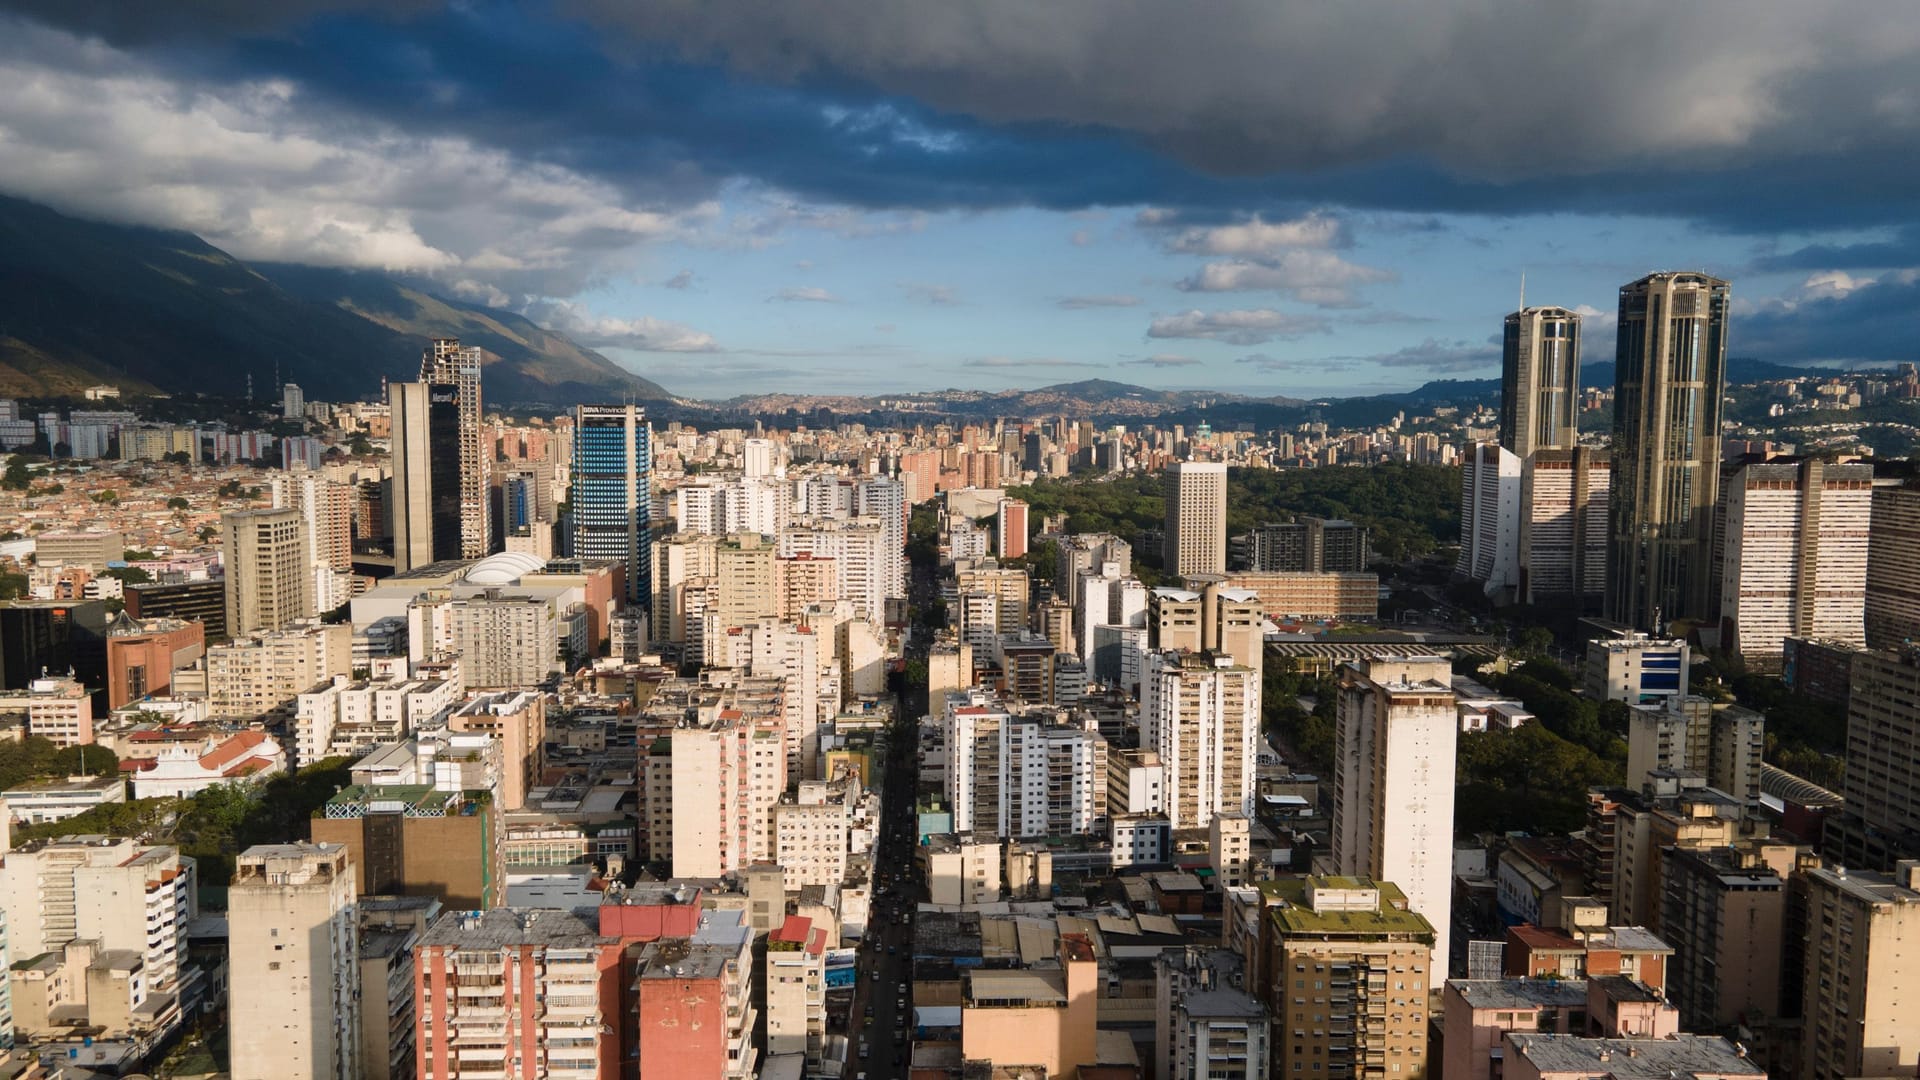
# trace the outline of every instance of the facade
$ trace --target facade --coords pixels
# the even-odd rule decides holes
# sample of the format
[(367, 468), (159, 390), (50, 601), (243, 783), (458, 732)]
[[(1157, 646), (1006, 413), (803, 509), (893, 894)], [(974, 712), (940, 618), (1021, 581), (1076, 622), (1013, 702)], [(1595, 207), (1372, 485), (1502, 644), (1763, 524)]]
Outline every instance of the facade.
[(123, 616), (108, 632), (107, 643), (108, 705), (112, 710), (146, 698), (167, 696), (174, 671), (192, 665), (205, 654), (204, 624), (171, 619), (155, 619), (143, 625)]
[(1276, 1039), (1291, 1052), (1280, 1057), (1303, 1065), (1302, 1073), (1338, 1076), (1379, 1076), (1389, 1062), (1402, 1065), (1403, 1075), (1418, 1077), (1427, 1074), (1428, 1003), (1433, 992), (1431, 958), (1437, 954), (1434, 928), (1394, 884), (1363, 878), (1312, 875), (1260, 883), (1262, 930), (1259, 990), (1269, 1010)]
[(1865, 637), (1868, 648), (1889, 649), (1920, 636), (1920, 485), (1891, 484), (1875, 486), (1871, 494), (1870, 538), (1868, 544), (1868, 585), (1864, 608)]
[(750, 718), (737, 709), (721, 709), (701, 723), (675, 728), (671, 735), (672, 867), (673, 877), (716, 878), (740, 872), (755, 862), (771, 861), (773, 810), (786, 787), (786, 751), (783, 722), (776, 715)]
[(852, 814), (846, 789), (821, 781), (802, 781), (797, 796), (793, 801), (783, 800), (771, 811), (775, 858), (785, 874), (786, 888), (790, 891), (810, 886), (837, 887), (846, 879)]
[(1260, 676), (1257, 670), (1235, 663), (1230, 656), (1204, 652), (1161, 652), (1150, 655), (1141, 688), (1141, 746), (1158, 754), (1165, 772), (1164, 803), (1160, 809), (1173, 829), (1208, 827), (1217, 812), (1252, 814), (1256, 779), (1255, 756), (1260, 737)]
[(1866, 872), (1818, 869), (1805, 872), (1807, 919), (1802, 1077), (1812, 1080), (1837, 1080), (1842, 1077), (1886, 1077), (1912, 1075), (1920, 1064), (1920, 1016), (1912, 1007), (1920, 974), (1913, 952), (1920, 926), (1920, 862), (1899, 863), (1893, 878)]
[(209, 648), (206, 657), (206, 687), (209, 715), (216, 718), (248, 717), (293, 709), (299, 694), (335, 676), (349, 674), (352, 663), (351, 626), (344, 624), (306, 626), (252, 635)]
[(1105, 832), (1109, 775), (1107, 743), (1095, 729), (1054, 722), (1051, 713), (1010, 714), (988, 693), (978, 690), (948, 697), (944, 728), (948, 757), (946, 792), (956, 832), (977, 832), (1011, 838), (1041, 838)]
[(448, 605), (454, 648), (460, 656), (465, 684), (475, 689), (520, 688), (542, 684), (557, 670), (560, 661), (561, 625), (551, 597), (513, 593), (489, 588), (483, 594), (455, 599)]
[(1597, 700), (1624, 701), (1630, 704), (1658, 703), (1686, 697), (1689, 690), (1690, 648), (1684, 640), (1656, 638), (1641, 634), (1625, 634), (1595, 638), (1588, 643), (1584, 681), (1587, 693)]
[(1722, 576), (1717, 590), (1722, 647), (1740, 656), (1749, 671), (1780, 672), (1785, 637), (1819, 637), (1863, 647), (1871, 507), (1872, 465), (1832, 465), (1813, 458), (1796, 464), (1751, 463), (1732, 473), (1722, 493), (1724, 505)]
[(1504, 447), (1494, 443), (1477, 443), (1462, 464), (1461, 543), (1455, 574), (1479, 584), (1489, 596), (1510, 597), (1519, 585), (1522, 477), (1522, 460)]
[(626, 567), (627, 602), (644, 603), (651, 601), (652, 535), (650, 520), (651, 430), (637, 406), (579, 405), (575, 410), (569, 505), (573, 530), (573, 557), (615, 561)]
[(1264, 524), (1255, 528), (1245, 538), (1245, 570), (1264, 573), (1335, 572), (1363, 572), (1367, 568), (1368, 530), (1349, 521), (1306, 517), (1296, 521)]
[(1227, 465), (1219, 463), (1199, 462), (1178, 462), (1168, 467), (1165, 480), (1166, 497), (1164, 569), (1176, 578), (1196, 574), (1224, 574), (1226, 570), (1226, 549)]
[(282, 1077), (288, 1080), (352, 1080), (359, 1075), (359, 967), (355, 875), (345, 849), (335, 844), (296, 843), (254, 846), (240, 854), (229, 890), (229, 1021), (231, 1073), (236, 1076)]
[(1613, 445), (1615, 468), (1610, 499), (1611, 535), (1605, 614), (1613, 622), (1658, 632), (1670, 621), (1712, 619), (1717, 613), (1710, 611), (1712, 522), (1718, 495), (1729, 295), (1729, 283), (1700, 273), (1657, 273), (1623, 286), (1620, 292)]
[[(434, 339), (423, 352), (419, 381), (428, 387), (430, 459), (437, 528), (442, 503), (451, 501), (458, 516), (460, 558), (478, 559), (494, 552), (490, 530), (491, 453), (486, 445), (482, 428), (483, 405), (481, 391), (483, 356), (481, 348), (460, 345), (457, 339)], [(456, 474), (448, 477), (449, 466)]]
[(1585, 607), (1596, 607), (1605, 592), (1612, 462), (1609, 451), (1579, 447), (1563, 450), (1538, 450), (1523, 461), (1519, 529), (1519, 602), (1537, 604), (1570, 599)]
[(1906, 648), (1859, 653), (1854, 657), (1847, 723), (1846, 767), (1843, 790), (1845, 814), (1827, 819), (1827, 854), (1844, 865), (1890, 871), (1899, 859), (1920, 858), (1920, 703), (1920, 652)]
[(618, 1073), (618, 1042), (604, 1024), (621, 1022), (607, 1007), (619, 1002), (619, 946), (602, 937), (599, 926), (571, 911), (497, 907), (486, 911), (449, 911), (441, 915), (421, 939), (414, 956), (414, 997), (418, 1004), (414, 1075), (446, 1080), (509, 1076), (604, 1077)]
[(823, 927), (815, 927), (809, 918), (790, 915), (768, 935), (766, 969), (767, 1052), (770, 1057), (783, 1054), (802, 1054), (810, 1067), (818, 1067), (822, 1061), (826, 1038), (826, 1009), (824, 957), (829, 932)]
[(276, 631), (295, 621), (316, 617), (315, 581), (307, 526), (300, 511), (291, 508), (241, 511), (222, 515), (222, 553), (226, 568), (226, 625), (229, 634), (236, 636), (257, 631)]
[(505, 871), (499, 811), (492, 790), (466, 787), (457, 776), (442, 786), (420, 783), (351, 785), (335, 793), (309, 827), (313, 839), (344, 852), (359, 894), (430, 896), (451, 910), (480, 909), (498, 905), (505, 899)]
[(1683, 1029), (1698, 1032), (1728, 1031), (1781, 1014), (1782, 943), (1788, 930), (1786, 876), (1793, 870), (1794, 856), (1791, 846), (1743, 845), (1730, 849), (1687, 850), (1675, 847), (1664, 852), (1662, 935), (1675, 948), (1666, 973), (1666, 992), (1679, 1011)]
[(136, 621), (164, 618), (201, 622), (208, 645), (222, 641), (230, 637), (226, 624), (226, 581), (222, 579), (165, 584), (155, 583), (129, 586), (124, 590), (125, 612)]
[(996, 536), (995, 552), (1001, 560), (1021, 559), (1027, 554), (1029, 537), (1029, 505), (1021, 500), (1004, 498), (999, 501), (995, 524)]
[(1332, 861), (1339, 873), (1396, 882), (1413, 910), (1431, 923), (1435, 946), (1433, 968), (1444, 972), (1448, 957), (1451, 904), (1457, 710), (1448, 661), (1434, 656), (1382, 656), (1341, 667), (1336, 718)]
[(1499, 444), (1525, 463), (1539, 450), (1570, 451), (1576, 446), (1580, 388), (1579, 378), (1581, 315), (1562, 307), (1529, 307), (1505, 316)]

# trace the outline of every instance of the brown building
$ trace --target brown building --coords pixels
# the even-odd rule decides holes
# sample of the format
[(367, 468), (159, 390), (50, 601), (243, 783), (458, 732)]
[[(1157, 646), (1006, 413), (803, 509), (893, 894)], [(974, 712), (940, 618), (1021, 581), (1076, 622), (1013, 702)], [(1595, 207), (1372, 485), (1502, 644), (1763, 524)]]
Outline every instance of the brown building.
[(342, 789), (326, 805), (323, 816), (311, 821), (312, 841), (345, 845), (357, 876), (359, 893), (435, 897), (449, 910), (489, 909), (505, 902), (505, 871), (497, 804), (482, 794), (439, 791), (424, 785), (352, 786)]
[(1795, 848), (1782, 844), (1745, 843), (1735, 847), (1701, 851), (1672, 848), (1665, 851), (1663, 936), (1675, 947), (1666, 986), (1687, 1031), (1729, 1031), (1737, 1024), (1756, 1030), (1765, 1019), (1780, 1014), (1782, 960), (1788, 896), (1784, 880), (1796, 865)]
[(205, 630), (201, 622), (162, 618), (139, 623), (123, 614), (108, 627), (107, 654), (109, 708), (115, 709), (151, 696), (165, 696), (170, 691), (173, 671), (191, 665), (205, 654)]
[(1378, 615), (1379, 578), (1373, 573), (1271, 573), (1238, 572), (1227, 574), (1221, 581), (1226, 588), (1250, 590), (1258, 594), (1260, 611), (1270, 617), (1373, 619)]
[(1920, 997), (1920, 862), (1903, 861), (1892, 876), (1844, 870), (1813, 870), (1805, 874), (1808, 935), (1804, 973), (1803, 1080), (1836, 1080), (1841, 1077), (1913, 1076), (1920, 1065), (1920, 1013), (1913, 1005)]

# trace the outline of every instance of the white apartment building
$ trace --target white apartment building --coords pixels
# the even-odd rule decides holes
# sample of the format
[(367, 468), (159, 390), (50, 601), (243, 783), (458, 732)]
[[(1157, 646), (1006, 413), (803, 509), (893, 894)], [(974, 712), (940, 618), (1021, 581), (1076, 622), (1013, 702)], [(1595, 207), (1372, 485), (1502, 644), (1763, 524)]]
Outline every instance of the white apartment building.
[(143, 845), (131, 840), (93, 836), (53, 841), (6, 852), (0, 866), (0, 911), (7, 912), (9, 944), (23, 958), (56, 951), (77, 938), (99, 941), (101, 951), (125, 950), (140, 954), (148, 987), (153, 992), (176, 993), (185, 951), (185, 926), (197, 915), (197, 870), (195, 862), (171, 847)]
[(1611, 458), (1607, 450), (1580, 448), (1539, 450), (1523, 463), (1520, 528), (1518, 544), (1520, 603), (1544, 603), (1553, 598), (1596, 598), (1604, 594), (1611, 482)]
[(1336, 720), (1334, 804), (1331, 853), (1337, 873), (1393, 882), (1403, 888), (1412, 910), (1424, 916), (1435, 927), (1435, 968), (1444, 970), (1448, 957), (1452, 878), (1452, 850), (1458, 716), (1449, 663), (1441, 657), (1381, 655), (1342, 666)]
[(458, 682), (434, 679), (377, 681), (352, 681), (341, 674), (302, 693), (296, 698), (293, 753), (297, 768), (326, 757), (357, 754), (375, 746), (396, 743), (419, 731), (437, 725), (458, 706), (461, 698)]
[(230, 1070), (233, 1075), (308, 1080), (352, 1080), (359, 1075), (359, 972), (356, 875), (344, 845), (294, 843), (255, 846), (240, 854), (229, 893)]
[(551, 597), (508, 593), (490, 588), (479, 595), (453, 599), (448, 605), (455, 651), (461, 658), (465, 684), (476, 689), (515, 688), (539, 685), (559, 669), (562, 622)]
[(1519, 547), (1522, 506), (1522, 461), (1511, 452), (1494, 442), (1476, 444), (1462, 463), (1461, 546), (1454, 573), (1481, 585), (1488, 595), (1512, 596), (1519, 583)]
[(80, 682), (67, 677), (43, 676), (31, 680), (25, 690), (0, 694), (0, 715), (11, 714), (24, 717), (26, 734), (50, 739), (59, 749), (95, 742), (92, 696)]
[(1107, 744), (1096, 730), (1054, 722), (1051, 713), (1010, 714), (990, 692), (974, 689), (963, 695), (949, 695), (945, 718), (947, 795), (953, 811), (955, 831), (1024, 838), (1091, 834), (1104, 830), (1107, 808)]
[(1644, 704), (1684, 698), (1689, 694), (1691, 652), (1686, 640), (1657, 638), (1636, 632), (1593, 639), (1588, 643), (1584, 678), (1586, 693), (1597, 700), (1623, 701), (1629, 704)]
[[(811, 780), (818, 777), (818, 733), (822, 719), (822, 653), (824, 644), (829, 666), (832, 658), (831, 638), (824, 641), (812, 626), (797, 625), (773, 618), (763, 618), (746, 625), (728, 628), (716, 638), (721, 649), (715, 661), (723, 666), (739, 669), (752, 676), (783, 678), (786, 682), (784, 717), (788, 777)], [(838, 710), (837, 682), (831, 694), (833, 709)]]
[(776, 718), (751, 719), (728, 707), (672, 731), (670, 768), (672, 871), (673, 877), (718, 878), (744, 870), (749, 864), (773, 859), (773, 811), (786, 787), (786, 753), (782, 722)]
[(1873, 488), (1868, 559), (1868, 585), (1864, 608), (1865, 637), (1868, 647), (1875, 649), (1897, 648), (1910, 639), (1920, 639), (1920, 485), (1889, 482)]
[(879, 554), (878, 583), (884, 597), (906, 597), (907, 581), (905, 548), (908, 506), (904, 484), (896, 478), (870, 477), (859, 481), (854, 487), (854, 512), (856, 516), (876, 520), (881, 530)]
[(836, 560), (842, 597), (853, 602), (862, 616), (876, 623), (884, 623), (886, 599), (904, 595), (904, 589), (892, 585), (892, 569), (897, 559), (888, 557), (886, 539), (890, 531), (876, 518), (831, 519), (814, 517), (795, 520), (777, 536), (777, 554), (784, 559), (804, 554)]
[(1741, 468), (1723, 485), (1724, 520), (1719, 533), (1722, 546), (1719, 612), (1723, 645), (1738, 653), (1751, 671), (1779, 671), (1785, 637), (1796, 636), (1865, 647), (1865, 607), (1872, 510), (1872, 465), (1807, 461), (1796, 464), (1755, 463)]
[(810, 1068), (820, 1066), (826, 1037), (825, 955), (828, 935), (825, 928), (814, 926), (809, 918), (792, 915), (770, 933), (766, 959), (767, 1055), (802, 1054)]
[(1157, 753), (1165, 771), (1164, 804), (1161, 808), (1173, 829), (1206, 827), (1218, 811), (1252, 814), (1256, 777), (1255, 758), (1260, 726), (1260, 675), (1227, 656), (1201, 652), (1164, 652), (1150, 653), (1141, 681), (1141, 746)]
[(215, 718), (252, 717), (292, 709), (300, 693), (336, 675), (349, 675), (352, 661), (352, 627), (346, 624), (310, 624), (281, 630), (265, 632), (208, 648), (205, 659), (206, 687), (210, 715)]
[(1158, 1080), (1267, 1080), (1271, 1045), (1270, 1020), (1266, 1009), (1244, 977), (1245, 963), (1239, 955), (1227, 949), (1206, 946), (1161, 952), (1156, 961), (1156, 1045), (1159, 1055)]
[(810, 885), (837, 887), (845, 880), (853, 803), (845, 784), (820, 781), (802, 781), (794, 798), (784, 799), (773, 809), (773, 829), (775, 836), (775, 859), (785, 872), (785, 886), (789, 893)]

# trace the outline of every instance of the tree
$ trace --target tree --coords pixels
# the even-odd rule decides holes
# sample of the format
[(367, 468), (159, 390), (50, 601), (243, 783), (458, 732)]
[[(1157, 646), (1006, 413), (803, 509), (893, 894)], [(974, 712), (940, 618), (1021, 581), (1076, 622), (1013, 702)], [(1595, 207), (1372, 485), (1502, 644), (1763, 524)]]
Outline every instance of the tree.
[(24, 458), (16, 454), (9, 457), (4, 473), (0, 475), (0, 489), (22, 491), (28, 491), (31, 486), (31, 475)]
[(1554, 636), (1551, 630), (1540, 626), (1530, 626), (1521, 631), (1518, 642), (1518, 648), (1523, 656), (1534, 657), (1544, 657), (1554, 644)]
[(129, 567), (111, 567), (104, 570), (101, 576), (118, 579), (125, 585), (136, 585), (150, 583), (153, 579), (149, 572), (139, 567), (127, 566)]
[(183, 497), (175, 496), (168, 499), (166, 505), (169, 510), (183, 511), (192, 509), (190, 501)]

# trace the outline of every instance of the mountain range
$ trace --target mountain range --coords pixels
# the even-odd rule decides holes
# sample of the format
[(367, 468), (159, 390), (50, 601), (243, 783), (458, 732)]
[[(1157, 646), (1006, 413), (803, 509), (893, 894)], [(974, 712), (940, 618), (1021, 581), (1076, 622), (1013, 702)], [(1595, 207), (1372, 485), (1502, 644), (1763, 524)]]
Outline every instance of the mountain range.
[(432, 337), (455, 337), (488, 350), (484, 381), (488, 401), (566, 403), (599, 398), (666, 399), (664, 388), (517, 314), (437, 296), (383, 274), (287, 264), (248, 264), (189, 233), (78, 220), (26, 201), (0, 197), (0, 366), (0, 397), (66, 396), (103, 382), (133, 393), (235, 393), (250, 375), (258, 397), (272, 396), (275, 379), (298, 383), (312, 400), (360, 400), (376, 390), (381, 378), (416, 378), (421, 351)]

